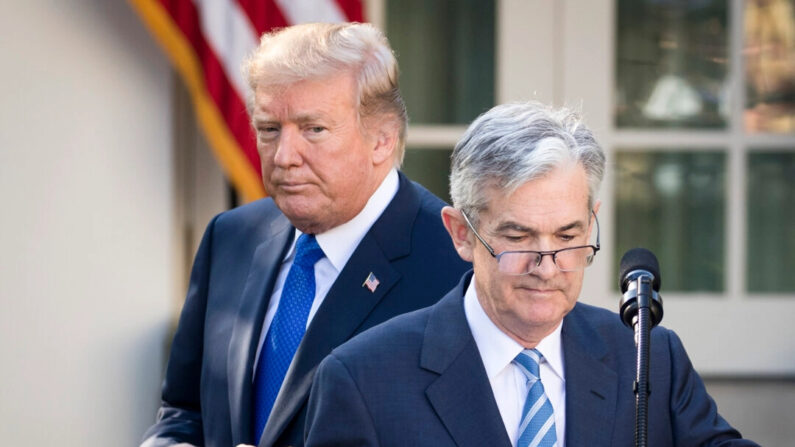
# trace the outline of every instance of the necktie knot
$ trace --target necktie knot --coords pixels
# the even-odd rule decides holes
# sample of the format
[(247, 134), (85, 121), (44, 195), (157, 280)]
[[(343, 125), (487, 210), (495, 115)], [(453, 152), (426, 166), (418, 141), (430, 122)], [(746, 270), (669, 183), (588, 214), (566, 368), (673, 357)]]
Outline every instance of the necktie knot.
[(544, 356), (541, 353), (535, 349), (526, 349), (517, 355), (513, 362), (517, 364), (525, 375), (529, 381), (539, 380), (539, 365)]
[(315, 235), (307, 234), (301, 234), (296, 243), (296, 253), (294, 263), (304, 267), (312, 267), (319, 260), (324, 257), (324, 254), (316, 239)]

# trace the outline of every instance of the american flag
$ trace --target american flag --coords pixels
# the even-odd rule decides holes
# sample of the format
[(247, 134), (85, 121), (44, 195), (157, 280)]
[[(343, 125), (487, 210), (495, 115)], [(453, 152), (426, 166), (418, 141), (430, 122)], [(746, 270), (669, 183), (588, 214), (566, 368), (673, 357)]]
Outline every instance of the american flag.
[(325, 22), (363, 21), (362, 0), (128, 0), (167, 54), (189, 89), (199, 123), (227, 177), (247, 202), (265, 196), (260, 174), (260, 165), (254, 138), (245, 104), (248, 87), (241, 69), (242, 62), (258, 44), (260, 35), (273, 29), (300, 23)]
[(370, 291), (370, 292), (374, 292), (379, 284), (381, 283), (371, 271), (368, 276), (364, 282), (362, 286), (366, 286)]

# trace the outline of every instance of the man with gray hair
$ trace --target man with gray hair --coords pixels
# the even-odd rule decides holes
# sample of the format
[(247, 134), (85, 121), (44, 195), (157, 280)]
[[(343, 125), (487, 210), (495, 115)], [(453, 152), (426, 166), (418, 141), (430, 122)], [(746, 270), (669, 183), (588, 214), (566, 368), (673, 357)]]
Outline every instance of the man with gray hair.
[[(591, 133), (573, 112), (532, 103), (497, 106), (473, 121), (452, 155), (451, 194), (455, 206), (442, 209), (442, 220), (461, 258), (472, 263), (475, 271), (465, 274), (459, 284), (435, 305), (391, 320), (360, 335), (338, 348), (321, 363), (312, 388), (307, 418), (306, 443), (310, 447), (346, 445), (367, 446), (624, 446), (633, 445), (635, 401), (632, 389), (635, 370), (633, 335), (612, 312), (577, 302), (585, 272), (600, 248), (596, 193), (603, 176), (606, 157)], [(652, 333), (649, 441), (658, 446), (749, 445), (720, 415), (693, 368), (676, 334), (659, 326)]]
[(241, 444), (268, 446), (302, 445), (307, 398), (316, 366), (332, 349), (356, 334), (394, 316), (433, 304), (470, 266), (456, 255), (438, 216), (445, 203), (398, 171), (402, 159), (407, 115), (398, 87), (398, 66), (384, 35), (370, 24), (301, 24), (262, 36), (261, 43), (244, 67), (253, 93), (251, 112), (266, 190), (270, 197), (216, 216), (209, 225), (195, 259), (189, 290), (172, 346), (157, 421), (145, 434), (144, 446), (187, 445), (226, 447)]

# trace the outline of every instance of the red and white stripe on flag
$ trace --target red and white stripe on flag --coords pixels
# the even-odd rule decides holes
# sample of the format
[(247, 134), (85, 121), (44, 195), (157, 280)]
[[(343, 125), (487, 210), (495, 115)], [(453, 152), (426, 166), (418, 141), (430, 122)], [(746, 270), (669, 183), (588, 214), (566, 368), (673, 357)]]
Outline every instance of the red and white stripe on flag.
[(225, 173), (246, 202), (266, 196), (261, 179), (259, 159), (245, 104), (248, 87), (241, 70), (242, 61), (255, 49), (261, 34), (275, 28), (301, 23), (322, 22), (363, 21), (362, 0), (128, 0), (132, 6), (166, 52), (189, 89), (200, 125)]

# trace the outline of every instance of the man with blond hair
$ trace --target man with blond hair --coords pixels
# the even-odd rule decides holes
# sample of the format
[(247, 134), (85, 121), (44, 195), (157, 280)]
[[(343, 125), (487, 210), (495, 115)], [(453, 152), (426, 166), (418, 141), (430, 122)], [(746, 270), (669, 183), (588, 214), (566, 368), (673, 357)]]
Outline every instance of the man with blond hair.
[(215, 216), (209, 225), (195, 259), (189, 290), (172, 346), (157, 422), (146, 433), (143, 446), (188, 445), (227, 446), (252, 443), (262, 446), (302, 445), (307, 396), (317, 365), (332, 349), (359, 333), (394, 316), (434, 303), (469, 266), (459, 259), (438, 217), (444, 203), (398, 171), (403, 156), (407, 117), (398, 86), (398, 66), (384, 35), (370, 24), (309, 24), (290, 27), (263, 36), (260, 45), (244, 66), (253, 94), (251, 114), (261, 160), (263, 181), (270, 197)]

